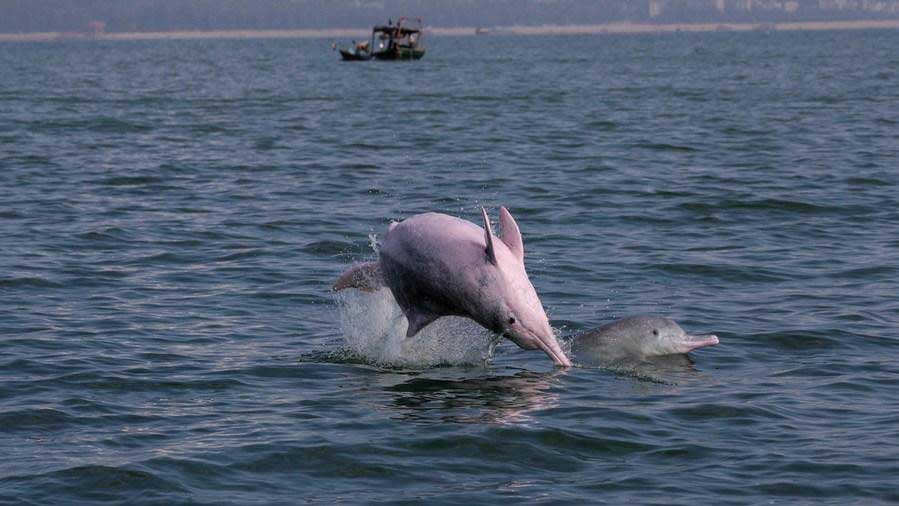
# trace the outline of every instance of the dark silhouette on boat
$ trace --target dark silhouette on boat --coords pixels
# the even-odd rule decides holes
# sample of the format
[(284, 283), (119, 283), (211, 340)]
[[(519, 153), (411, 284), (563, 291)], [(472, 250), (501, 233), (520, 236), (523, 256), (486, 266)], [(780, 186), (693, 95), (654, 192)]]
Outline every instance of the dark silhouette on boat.
[(389, 21), (388, 25), (374, 26), (370, 41), (355, 43), (351, 49), (339, 48), (343, 60), (350, 61), (363, 61), (372, 59), (385, 60), (418, 60), (426, 53), (423, 43), (423, 32), (420, 18), (416, 18), (416, 23), (412, 26), (405, 26), (406, 18), (401, 16), (395, 25)]

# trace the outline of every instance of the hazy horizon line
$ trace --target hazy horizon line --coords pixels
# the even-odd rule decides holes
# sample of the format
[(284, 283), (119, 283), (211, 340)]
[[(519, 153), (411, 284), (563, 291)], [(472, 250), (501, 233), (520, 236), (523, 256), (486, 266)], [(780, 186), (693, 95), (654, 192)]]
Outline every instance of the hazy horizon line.
[[(726, 22), (688, 23), (644, 23), (620, 22), (578, 25), (511, 25), (488, 27), (425, 27), (426, 34), (436, 36), (473, 36), (481, 34), (522, 35), (628, 34), (733, 31), (797, 31), (873, 29), (899, 29), (899, 19), (885, 20), (871, 20), (739, 23)], [(371, 29), (347, 28), (320, 29), (261, 30), (253, 29), (223, 30), (187, 30), (128, 32), (112, 32), (97, 34), (86, 32), (54, 32), (0, 33), (0, 41), (107, 40), (222, 39), (281, 38), (363, 38), (371, 33)]]

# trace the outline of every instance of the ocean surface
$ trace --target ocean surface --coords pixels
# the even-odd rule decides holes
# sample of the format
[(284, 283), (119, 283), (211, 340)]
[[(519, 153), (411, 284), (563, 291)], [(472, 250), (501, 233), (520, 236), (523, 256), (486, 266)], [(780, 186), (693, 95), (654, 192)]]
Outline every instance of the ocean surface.
[[(0, 504), (64, 504), (551, 503), (638, 504), (889, 504), (899, 496), (899, 31), (429, 38), (422, 61), (342, 63), (327, 40), (284, 40), (0, 43)], [(561, 339), (631, 314), (656, 314), (675, 318), (689, 333), (717, 333), (721, 343), (661, 367), (556, 369), (540, 351), (525, 351), (462, 320), (439, 321), (418, 340), (399, 338), (403, 320), (388, 292), (332, 294), (329, 286), (353, 262), (370, 260), (390, 221), (433, 210), (477, 222), (483, 205), (495, 220), (502, 204), (516, 217), (524, 237), (527, 270)]]

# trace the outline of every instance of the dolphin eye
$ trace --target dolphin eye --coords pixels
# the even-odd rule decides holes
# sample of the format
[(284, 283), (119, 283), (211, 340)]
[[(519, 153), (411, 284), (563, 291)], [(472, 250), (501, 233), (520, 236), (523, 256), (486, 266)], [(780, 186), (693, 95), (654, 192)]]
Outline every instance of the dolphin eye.
[(658, 329), (654, 329), (653, 328), (652, 333), (654, 336), (658, 336), (659, 334), (659, 333)]
[(508, 320), (508, 322), (510, 325), (514, 325), (516, 323), (516, 319), (514, 317), (510, 317)]

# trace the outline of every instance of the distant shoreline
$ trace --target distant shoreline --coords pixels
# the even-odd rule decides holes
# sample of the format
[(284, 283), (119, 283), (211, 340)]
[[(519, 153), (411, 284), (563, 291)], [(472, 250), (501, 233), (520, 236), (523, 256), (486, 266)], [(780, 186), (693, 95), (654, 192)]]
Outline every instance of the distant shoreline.
[[(442, 27), (426, 27), (428, 35), (443, 36), (473, 36), (479, 33), (510, 35), (618, 34), (632, 34), (733, 31), (737, 32), (760, 31), (799, 31), (881, 29), (899, 29), (899, 19), (893, 20), (871, 20), (849, 21), (771, 23), (681, 23), (677, 24), (619, 23), (592, 25), (565, 25), (507, 26), (484, 29), (472, 27), (446, 28)], [(371, 34), (369, 29), (300, 29), (296, 30), (233, 30), (199, 31), (135, 32), (115, 32), (96, 35), (77, 32), (0, 33), (0, 41), (22, 42), (68, 40), (168, 40), (191, 39), (261, 39), (312, 38), (331, 39), (364, 38)]]

